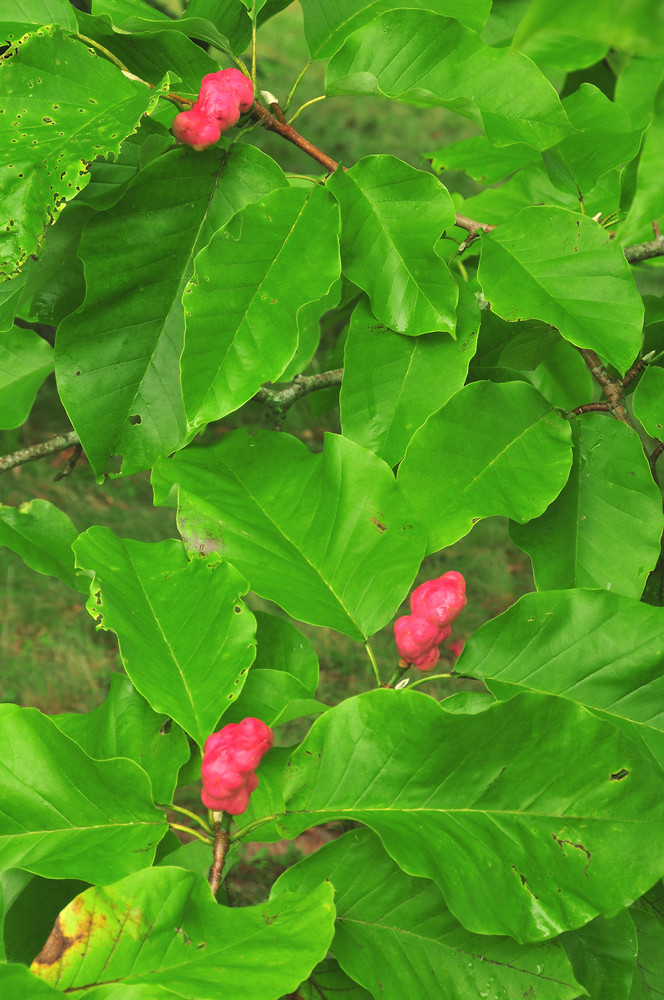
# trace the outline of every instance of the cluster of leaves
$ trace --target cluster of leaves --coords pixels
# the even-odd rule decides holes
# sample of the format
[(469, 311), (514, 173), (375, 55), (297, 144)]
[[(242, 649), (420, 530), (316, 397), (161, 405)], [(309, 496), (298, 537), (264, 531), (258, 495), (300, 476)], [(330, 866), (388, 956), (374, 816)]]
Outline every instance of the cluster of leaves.
[[(265, 21), (288, 5), (287, 0), (193, 0), (177, 20), (138, 0), (0, 2), (2, 56), (0, 269), (0, 425), (15, 428), (27, 418), (39, 386), (52, 370), (76, 439), (99, 478), (151, 469), (156, 504), (176, 506), (181, 538), (148, 545), (96, 526), (81, 534), (56, 506), (39, 499), (0, 509), (0, 540), (33, 567), (84, 594), (99, 627), (116, 632), (126, 674), (115, 677), (106, 701), (89, 715), (45, 715), (29, 707), (1, 705), (0, 904), (2, 997), (179, 998), (183, 1000), (444, 997), (637, 1000), (664, 992), (664, 743), (662, 498), (656, 475), (664, 417), (664, 324), (658, 227), (664, 142), (664, 30), (659, 2), (454, 0), (301, 1), (311, 61), (327, 59), (326, 91), (449, 109), (474, 121), (478, 135), (430, 153), (433, 172), (382, 154), (325, 174), (291, 177), (252, 144), (252, 116), (204, 154), (177, 147), (169, 131), (179, 98), (195, 98), (202, 75), (238, 61)], [(337, 630), (367, 646), (367, 688), (372, 683), (369, 638), (393, 619), (427, 555), (449, 546), (490, 515), (510, 517), (515, 541), (531, 556), (537, 589), (470, 637), (457, 668), (485, 687), (438, 702), (419, 690), (375, 688), (332, 707), (317, 702), (318, 663), (313, 648), (284, 616), (251, 613), (242, 599), (250, 589), (297, 620)], [(230, 840), (278, 840), (330, 819), (352, 820), (350, 831), (279, 877), (266, 904), (233, 909), (209, 887), (210, 843), (181, 844), (165, 818), (177, 787), (196, 779), (204, 739), (217, 727), (250, 715), (276, 728), (294, 719), (319, 715), (300, 746), (274, 748), (260, 766), (260, 784)], [(340, 382), (340, 427), (315, 451), (289, 432), (235, 430), (208, 446), (199, 432), (258, 397), (280, 414), (305, 391)], [(320, 319), (334, 309), (342, 319), (343, 373), (320, 374)], [(486, 186), (470, 198), (451, 194), (434, 172), (461, 169)], [(330, 99), (315, 114), (335, 115)]]

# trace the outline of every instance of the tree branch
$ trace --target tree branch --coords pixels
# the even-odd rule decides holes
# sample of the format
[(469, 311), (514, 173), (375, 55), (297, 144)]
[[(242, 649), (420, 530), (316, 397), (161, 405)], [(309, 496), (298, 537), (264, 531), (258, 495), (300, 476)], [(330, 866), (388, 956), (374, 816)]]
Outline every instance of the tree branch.
[(314, 391), (341, 384), (343, 375), (343, 368), (311, 375), (296, 375), (291, 384), (281, 389), (276, 389), (261, 387), (253, 398), (265, 405), (274, 414), (276, 427), (280, 430), (287, 412), (292, 405), (303, 396)]
[(650, 241), (624, 248), (624, 253), (626, 258), (629, 263), (635, 263), (660, 256), (664, 256), (664, 239), (661, 235)]
[(268, 130), (273, 131), (297, 146), (323, 166), (329, 173), (333, 173), (338, 167), (339, 163), (328, 156), (307, 140), (283, 119), (283, 114), (279, 108), (280, 118), (276, 117), (278, 105), (270, 105), (276, 114), (271, 114), (267, 109), (258, 103), (255, 103), (251, 111), (251, 116)]
[(615, 417), (630, 426), (634, 425), (625, 406), (622, 382), (613, 378), (604, 366), (596, 352), (588, 349), (579, 348), (579, 352), (593, 376), (602, 389), (607, 402), (607, 408)]
[(48, 440), (26, 448), (21, 449), (11, 454), (0, 457), (0, 473), (4, 472), (11, 468), (30, 462), (66, 449), (74, 445), (80, 445), (78, 434), (73, 430)]

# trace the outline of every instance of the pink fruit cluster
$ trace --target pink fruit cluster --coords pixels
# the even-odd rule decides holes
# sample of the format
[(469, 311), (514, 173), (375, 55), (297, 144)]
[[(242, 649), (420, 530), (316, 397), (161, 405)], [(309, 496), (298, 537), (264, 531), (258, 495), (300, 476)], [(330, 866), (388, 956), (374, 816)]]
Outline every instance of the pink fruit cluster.
[(258, 780), (255, 771), (265, 753), (272, 747), (274, 739), (271, 729), (258, 718), (249, 717), (236, 724), (230, 723), (206, 739), (201, 772), (203, 781), (202, 802), (208, 808), (214, 811), (224, 811), (236, 816), (246, 811), (251, 793), (257, 788)]
[(231, 68), (206, 75), (202, 80), (198, 98), (190, 110), (179, 113), (174, 119), (172, 130), (177, 139), (199, 151), (207, 148), (219, 140), (221, 133), (236, 124), (241, 112), (249, 111), (254, 101), (254, 90), (252, 81), (237, 69)]
[(411, 614), (398, 619), (394, 626), (395, 637), (398, 653), (403, 660), (423, 671), (432, 670), (439, 658), (439, 644), (451, 635), (451, 624), (466, 604), (465, 581), (462, 575), (455, 571), (450, 571), (436, 579), (425, 582), (413, 591), (410, 598)]

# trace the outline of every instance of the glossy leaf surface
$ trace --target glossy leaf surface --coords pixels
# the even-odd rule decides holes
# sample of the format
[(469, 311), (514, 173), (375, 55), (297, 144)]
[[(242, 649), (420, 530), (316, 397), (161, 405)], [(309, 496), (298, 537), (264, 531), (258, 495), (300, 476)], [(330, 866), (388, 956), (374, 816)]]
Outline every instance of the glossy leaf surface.
[(1, 767), (4, 802), (0, 808), (0, 865), (3, 870), (16, 867), (51, 878), (75, 878), (90, 882), (107, 883), (143, 867), (154, 855), (155, 847), (166, 831), (165, 815), (154, 808), (148, 776), (133, 762), (125, 759), (98, 761), (88, 757), (80, 747), (63, 735), (51, 721), (36, 710), (3, 704), (0, 708), (0, 733), (5, 750)]
[(661, 675), (662, 633), (664, 626), (664, 609), (606, 591), (562, 591), (526, 595), (502, 615), (482, 627), (468, 643), (462, 655), (462, 672), (483, 678), (499, 697), (508, 697), (523, 690), (556, 694), (606, 714), (616, 725), (626, 719), (635, 724), (639, 735), (660, 762), (664, 762), (664, 715), (661, 710), (664, 682)]
[[(65, 993), (92, 981), (108, 985), (101, 995), (109, 999), (133, 994), (134, 988), (149, 990), (155, 1000), (175, 997), (188, 1000), (224, 1000), (230, 995), (239, 1000), (260, 1000), (293, 991), (325, 954), (332, 935), (334, 915), (331, 886), (323, 884), (310, 893), (289, 893), (274, 901), (232, 910), (216, 904), (204, 879), (194, 873), (167, 866), (145, 870), (106, 888), (88, 890), (76, 899), (61, 913), (51, 938), (30, 968), (39, 978)], [(99, 988), (89, 995), (100, 995)]]
[(408, 876), (384, 850), (378, 837), (368, 829), (358, 829), (325, 846), (284, 873), (276, 883), (273, 892), (310, 890), (326, 878), (334, 885), (337, 921), (332, 950), (346, 972), (378, 998), (400, 1000), (405, 994), (452, 999), (475, 996), (493, 1000), (535, 992), (540, 1000), (577, 1000), (581, 988), (576, 981), (569, 961), (558, 945), (546, 943), (520, 946), (507, 937), (481, 936), (466, 931), (448, 910), (439, 888), (430, 880)]
[(266, 432), (250, 437), (238, 430), (208, 449), (194, 449), (159, 464), (152, 473), (157, 503), (164, 503), (173, 484), (179, 484), (179, 520), (187, 546), (194, 550), (203, 538), (223, 547), (224, 556), (248, 579), (251, 589), (277, 603), (296, 619), (335, 628), (356, 639), (369, 636), (386, 624), (402, 600), (423, 556), (424, 539), (396, 488), (390, 468), (377, 457), (342, 437), (327, 434), (323, 454), (314, 455), (294, 437)]
[(401, 459), (413, 435), (429, 416), (463, 386), (474, 347), (472, 333), (454, 340), (444, 333), (434, 333), (416, 338), (407, 338), (378, 323), (370, 310), (366, 299), (362, 299), (353, 313), (345, 347), (344, 374), (340, 397), (342, 430), (345, 436), (371, 450), (391, 466), (395, 466)]
[(337, 205), (326, 190), (317, 185), (312, 191), (293, 188), (276, 192), (239, 212), (198, 257), (194, 277), (185, 290), (186, 334), (182, 365), (182, 384), (189, 424), (196, 427), (230, 413), (254, 395), (262, 382), (279, 378), (298, 346), (297, 313), (301, 306), (325, 294), (340, 274), (338, 243), (339, 222)]
[[(374, 314), (380, 322), (398, 332), (415, 335), (441, 330), (454, 333), (458, 292), (452, 276), (434, 250), (443, 230), (454, 224), (455, 214), (451, 198), (446, 189), (430, 175), (416, 170), (395, 157), (382, 155), (364, 158), (347, 172), (338, 170), (326, 185), (339, 201), (342, 216), (341, 253), (344, 274), (367, 292)], [(413, 227), (413, 211), (417, 211), (418, 225)]]
[(20, 556), (29, 567), (37, 572), (58, 578), (71, 587), (86, 595), (89, 589), (89, 580), (75, 572), (74, 556), (71, 547), (79, 533), (66, 514), (46, 500), (34, 499), (16, 507), (0, 506), (0, 545), (6, 546)]
[(633, 429), (605, 414), (588, 413), (581, 416), (574, 430), (574, 460), (569, 479), (561, 493), (541, 516), (525, 525), (512, 525), (512, 539), (531, 556), (536, 584), (539, 590), (565, 589), (574, 587), (603, 588), (637, 599), (641, 597), (646, 580), (658, 559), (663, 526), (661, 493), (654, 481), (639, 438)]
[(112, 674), (109, 694), (99, 707), (88, 713), (69, 713), (52, 716), (52, 720), (63, 733), (78, 744), (89, 756), (101, 761), (120, 756), (135, 761), (150, 777), (155, 801), (163, 803), (171, 803), (180, 767), (189, 759), (190, 752), (188, 742), (181, 727), (167, 723), (167, 716), (154, 712), (148, 703), (135, 689), (127, 677), (120, 674)]
[(650, 365), (643, 374), (634, 392), (633, 399), (634, 412), (647, 434), (655, 438), (660, 439), (664, 437), (664, 369)]
[(214, 552), (207, 557), (194, 556), (189, 562), (181, 542), (170, 540), (158, 543), (144, 543), (116, 537), (109, 529), (95, 526), (80, 536), (74, 547), (78, 565), (95, 572), (87, 609), (103, 628), (117, 633), (123, 661), (131, 681), (156, 712), (171, 716), (201, 747), (226, 708), (239, 692), (248, 668), (254, 658), (255, 620), (239, 597), (246, 592), (246, 581)]
[[(281, 828), (291, 836), (310, 825), (334, 818), (354, 819), (372, 828), (404, 872), (434, 879), (454, 916), (469, 930), (484, 934), (508, 934), (520, 942), (541, 940), (587, 922), (599, 913), (613, 914), (651, 885), (664, 861), (652, 842), (652, 827), (664, 818), (664, 797), (652, 795), (653, 788), (664, 789), (664, 777), (652, 758), (613, 726), (561, 697), (526, 695), (497, 704), (477, 715), (452, 715), (424, 695), (382, 689), (348, 699), (321, 717), (291, 758), (284, 781), (287, 810)], [(477, 907), (477, 872), (482, 871), (482, 907)], [(350, 755), (342, 761), (333, 747), (350, 747)]]
[(565, 485), (571, 463), (571, 433), (568, 424), (535, 389), (525, 383), (511, 382), (499, 385), (487, 381), (471, 383), (458, 392), (415, 433), (399, 468), (398, 483), (408, 503), (427, 531), (429, 553), (442, 548), (467, 534), (477, 520), (492, 515), (507, 515), (522, 523), (542, 513)]
[[(442, 17), (430, 11), (398, 11), (387, 12), (353, 34), (329, 63), (326, 78), (327, 94), (379, 95), (429, 107), (446, 107), (470, 118), (484, 128), (489, 139), (497, 145), (524, 143), (541, 150), (557, 143), (573, 131), (554, 89), (538, 68), (517, 50), (487, 47), (476, 34), (451, 18)], [(472, 97), (465, 82), (470, 75), (473, 81)]]
[(507, 320), (540, 319), (556, 327), (564, 337), (577, 346), (593, 349), (624, 373), (640, 350), (643, 319), (643, 305), (621, 248), (610, 242), (606, 231), (591, 219), (555, 207), (533, 207), (524, 210), (483, 238), (482, 255), (478, 276), (484, 293), (494, 311)]
[[(2, 196), (10, 219), (0, 235), (0, 275), (8, 276), (21, 267), (29, 254), (38, 248), (47, 225), (66, 201), (74, 197), (87, 183), (86, 165), (95, 157), (118, 151), (122, 141), (137, 128), (141, 116), (155, 107), (160, 88), (150, 91), (142, 84), (127, 79), (111, 64), (95, 55), (81, 43), (68, 37), (58, 27), (44, 27), (20, 40), (6, 63), (3, 79), (5, 95), (4, 114), (0, 120), (0, 164), (3, 168)], [(18, 122), (22, 130), (18, 134), (12, 122)], [(35, 73), (35, 66), (47, 68)]]
[(121, 471), (126, 474), (150, 466), (159, 455), (170, 453), (185, 444), (187, 429), (180, 385), (179, 359), (183, 344), (184, 318), (181, 293), (192, 271), (195, 252), (244, 205), (284, 182), (283, 174), (270, 158), (246, 146), (236, 146), (227, 156), (176, 149), (146, 166), (119, 203), (87, 225), (80, 248), (88, 287), (85, 305), (60, 327), (56, 357), (56, 369), (61, 396), (93, 467), (101, 473), (113, 456), (123, 456)]
[(38, 389), (53, 369), (53, 351), (49, 344), (34, 331), (15, 328), (4, 333), (0, 338), (0, 427), (4, 429), (18, 427), (24, 422), (30, 412)]

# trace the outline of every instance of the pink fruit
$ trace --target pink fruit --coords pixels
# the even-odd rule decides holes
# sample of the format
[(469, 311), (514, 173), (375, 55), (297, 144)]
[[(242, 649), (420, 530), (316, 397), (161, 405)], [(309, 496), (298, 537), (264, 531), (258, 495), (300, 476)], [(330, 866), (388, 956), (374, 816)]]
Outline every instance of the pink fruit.
[(254, 771), (267, 751), (273, 744), (273, 734), (270, 728), (258, 719), (249, 717), (236, 724), (231, 723), (211, 735), (206, 741), (201, 769), (203, 789), (200, 795), (205, 806), (216, 811), (224, 811), (236, 815), (246, 811), (251, 793), (258, 786), (258, 779)]
[(410, 598), (411, 609), (413, 613), (441, 626), (449, 624), (456, 618), (467, 602), (465, 594), (465, 581), (462, 575), (455, 571), (450, 571), (436, 579), (425, 582), (413, 591)]
[(426, 652), (412, 661), (412, 664), (418, 669), (422, 671), (429, 671), (435, 667), (439, 660), (440, 652), (438, 646), (434, 646)]
[(173, 121), (172, 131), (176, 139), (191, 146), (198, 151), (204, 150), (218, 141), (222, 131), (219, 124), (216, 120), (205, 115), (196, 103), (189, 111), (180, 112)]
[(440, 630), (435, 624), (417, 615), (399, 617), (394, 626), (395, 639), (398, 653), (404, 660), (411, 662), (437, 644)]
[(208, 74), (202, 79), (198, 101), (205, 106), (210, 99), (215, 99), (224, 94), (232, 95), (237, 109), (241, 112), (248, 111), (254, 102), (254, 90), (252, 81), (239, 70), (231, 68), (214, 73)]

